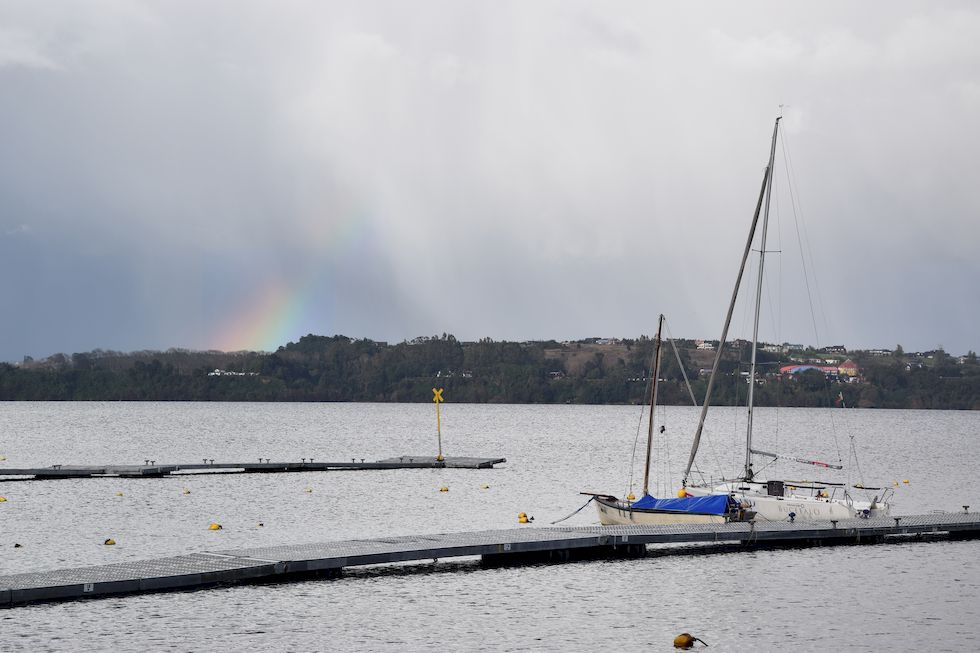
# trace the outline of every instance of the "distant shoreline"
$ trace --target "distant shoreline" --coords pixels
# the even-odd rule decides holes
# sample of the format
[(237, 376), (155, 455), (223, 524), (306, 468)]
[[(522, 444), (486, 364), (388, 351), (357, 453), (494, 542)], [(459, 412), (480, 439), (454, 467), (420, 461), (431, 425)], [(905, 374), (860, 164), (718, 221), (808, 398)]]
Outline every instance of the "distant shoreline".
[[(376, 402), (381, 403), (428, 403), (434, 387), (445, 388), (447, 400), (457, 404), (633, 405), (647, 402), (653, 341), (645, 337), (634, 339), (589, 339), (572, 342), (540, 341), (519, 343), (490, 341), (458, 342), (451, 334), (393, 344), (345, 337), (308, 335), (271, 353), (170, 351), (125, 353), (96, 351), (0, 365), (0, 401)], [(821, 348), (760, 343), (754, 404), (761, 407), (837, 407), (980, 410), (980, 365), (974, 352), (954, 358), (941, 350), (906, 353), (900, 348), (850, 351), (841, 346)], [(699, 340), (676, 340), (663, 356), (659, 395), (661, 404), (680, 406), (702, 403), (718, 342)], [(748, 379), (748, 343), (738, 340), (725, 345), (711, 402), (715, 406), (744, 405)]]
[[(0, 404), (29, 403), (87, 404), (101, 403), (124, 404), (155, 403), (162, 404), (259, 404), (351, 404), (374, 405), (431, 405), (429, 401), (319, 400), (222, 400), (172, 399), (0, 399)], [(789, 410), (802, 409), (879, 411), (944, 411), (967, 412), (980, 409), (974, 408), (930, 408), (878, 407), (850, 407), (842, 408), (831, 406), (784, 406), (756, 405), (756, 408)], [(445, 402), (443, 406), (561, 406), (573, 406), (578, 407), (601, 406), (638, 407), (642, 404), (609, 403), (599, 404), (573, 403), (480, 402)], [(658, 402), (658, 406), (670, 408), (687, 408), (700, 411), (700, 407), (687, 404), (662, 404)], [(711, 404), (714, 408), (744, 408), (744, 405)]]

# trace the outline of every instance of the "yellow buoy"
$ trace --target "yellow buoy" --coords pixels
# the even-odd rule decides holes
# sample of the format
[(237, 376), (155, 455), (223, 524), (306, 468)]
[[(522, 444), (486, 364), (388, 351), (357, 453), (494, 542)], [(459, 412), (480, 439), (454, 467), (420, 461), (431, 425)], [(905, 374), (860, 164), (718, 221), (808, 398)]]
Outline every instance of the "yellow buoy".
[(902, 483), (907, 485), (911, 482), (907, 479), (904, 479)]
[(5, 461), (7, 460), (6, 456), (0, 455), (0, 461)]
[(115, 540), (111, 538), (109, 538), (104, 541), (104, 545), (105, 545), (109, 546), (117, 544)]
[(481, 487), (481, 489), (489, 489), (490, 487), (490, 485), (488, 484), (482, 484)]
[(313, 491), (313, 489), (309, 487), (308, 486), (305, 490), (306, 493), (312, 493)]
[(187, 495), (188, 495), (192, 492), (189, 489), (185, 488), (182, 490), (182, 494)]
[(6, 497), (2, 496), (0, 496), (0, 503), (7, 502), (7, 501)]
[(682, 487), (682, 488), (678, 490), (677, 495), (678, 498), (684, 498), (688, 496), (686, 489)]
[(627, 495), (626, 500), (629, 501), (635, 501), (636, 498), (634, 494), (631, 491), (631, 493)]
[(213, 531), (220, 530), (223, 528), (220, 524), (216, 523), (211, 523), (208, 528)]
[(124, 496), (123, 492), (117, 492), (115, 496), (120, 497)]
[(449, 487), (447, 486), (443, 486), (438, 490), (441, 492), (449, 492)]

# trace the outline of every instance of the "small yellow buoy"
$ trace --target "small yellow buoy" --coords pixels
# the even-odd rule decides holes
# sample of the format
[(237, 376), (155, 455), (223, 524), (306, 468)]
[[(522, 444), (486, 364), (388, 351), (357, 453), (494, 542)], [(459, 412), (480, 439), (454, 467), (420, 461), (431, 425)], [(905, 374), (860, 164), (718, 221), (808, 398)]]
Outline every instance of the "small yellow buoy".
[(116, 544), (115, 540), (111, 538), (109, 538), (104, 541), (104, 545), (111, 546)]
[(443, 462), (445, 459), (443, 455), (442, 454), (438, 454), (436, 458), (436, 461), (441, 462)]
[(441, 492), (449, 492), (449, 487), (447, 486), (443, 486), (438, 490)]
[(189, 489), (185, 488), (182, 490), (182, 494), (187, 495), (188, 495), (192, 492)]
[(117, 492), (115, 496), (120, 497), (124, 496), (123, 492)]
[(688, 496), (686, 489), (682, 487), (678, 490), (677, 495), (678, 498), (684, 498)]
[(635, 501), (636, 498), (634, 494), (631, 491), (631, 493), (627, 495), (626, 500), (629, 501)]
[(7, 460), (6, 456), (0, 455), (0, 461), (5, 461)]
[(673, 642), (674, 648), (687, 649), (692, 648), (696, 642), (700, 642), (706, 646), (708, 645), (702, 640), (688, 633), (682, 633), (674, 638)]
[(482, 484), (480, 488), (485, 490), (490, 488), (490, 485), (488, 484)]
[(7, 501), (6, 497), (2, 496), (0, 496), (0, 503), (7, 502)]
[(313, 491), (313, 489), (309, 487), (308, 486), (305, 490), (306, 493), (312, 493)]
[(208, 528), (213, 531), (220, 530), (223, 528), (220, 524), (216, 523), (211, 523)]
[(907, 479), (904, 479), (902, 483), (907, 485), (911, 482)]
[(518, 523), (522, 524), (526, 524), (530, 522), (533, 518), (528, 517), (528, 515), (524, 512), (520, 512), (518, 515)]

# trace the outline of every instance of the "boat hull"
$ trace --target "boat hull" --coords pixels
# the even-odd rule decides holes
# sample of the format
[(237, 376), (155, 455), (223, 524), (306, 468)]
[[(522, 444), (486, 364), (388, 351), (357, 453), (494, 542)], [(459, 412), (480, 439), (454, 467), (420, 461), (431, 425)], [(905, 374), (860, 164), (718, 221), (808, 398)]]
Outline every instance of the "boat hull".
[(750, 505), (755, 514), (755, 521), (815, 521), (838, 520), (866, 517), (872, 518), (887, 517), (890, 512), (890, 504), (883, 502), (854, 501), (850, 498), (828, 498), (796, 495), (780, 496), (768, 495), (762, 491), (740, 490), (737, 485), (726, 484), (712, 487), (690, 487), (686, 490), (693, 495), (703, 495), (724, 492), (731, 492), (738, 502)]
[(596, 497), (595, 501), (601, 525), (657, 525), (680, 524), (703, 524), (724, 523), (729, 520), (723, 515), (717, 515), (690, 513), (682, 513), (637, 509), (633, 509), (627, 504), (614, 499)]

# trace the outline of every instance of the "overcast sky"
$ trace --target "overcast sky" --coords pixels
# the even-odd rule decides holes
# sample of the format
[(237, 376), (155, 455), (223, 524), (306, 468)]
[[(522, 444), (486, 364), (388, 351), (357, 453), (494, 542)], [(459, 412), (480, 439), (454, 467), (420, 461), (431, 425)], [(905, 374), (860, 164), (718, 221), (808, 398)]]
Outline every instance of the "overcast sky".
[[(782, 145), (777, 158), (770, 264), (761, 338), (772, 341), (929, 349), (942, 345), (953, 354), (980, 348), (980, 173), (980, 8), (971, 2), (684, 3), (549, 1), (322, 2), (47, 2), (2, 0), (0, 18), (0, 361), (95, 349), (272, 348), (311, 332), (394, 341), (449, 331), (461, 339), (530, 339), (651, 334), (662, 311), (676, 336), (718, 338), (767, 157), (772, 124), (781, 104), (798, 209), (793, 212)], [(817, 317), (811, 319), (796, 230), (813, 259), (807, 273)], [(739, 336), (749, 333), (750, 312), (741, 303), (734, 323)]]

